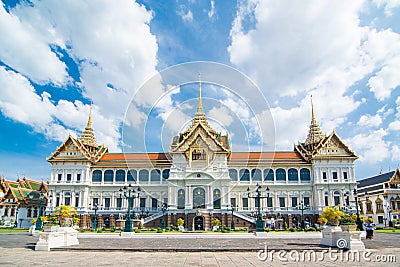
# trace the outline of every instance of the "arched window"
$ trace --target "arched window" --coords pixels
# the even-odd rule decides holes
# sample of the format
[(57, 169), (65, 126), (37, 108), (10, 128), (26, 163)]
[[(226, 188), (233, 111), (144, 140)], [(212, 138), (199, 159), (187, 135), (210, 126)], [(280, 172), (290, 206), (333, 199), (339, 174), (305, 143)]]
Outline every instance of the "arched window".
[(27, 216), (28, 218), (32, 217), (32, 209), (30, 208), (28, 208), (27, 212)]
[(267, 181), (273, 181), (274, 179), (274, 173), (272, 169), (264, 169), (264, 180)]
[(162, 172), (162, 178), (166, 180), (169, 178), (170, 174), (170, 169), (164, 169)]
[(310, 181), (310, 170), (306, 168), (302, 168), (300, 171), (300, 180), (303, 181)]
[(237, 181), (238, 179), (238, 173), (236, 169), (229, 169), (229, 175), (231, 180), (233, 181)]
[(372, 202), (369, 198), (367, 201), (366, 199), (366, 213), (373, 213), (372, 206)]
[(251, 173), (252, 181), (262, 181), (262, 173), (260, 169), (252, 169)]
[(102, 180), (102, 171), (100, 170), (95, 170), (94, 172), (93, 170), (92, 177), (92, 182), (101, 182)]
[(140, 170), (139, 173), (139, 181), (142, 182), (148, 182), (149, 178), (149, 172), (146, 170)]
[(205, 190), (202, 188), (195, 188), (193, 191), (193, 207), (196, 208), (205, 208)]
[(116, 182), (125, 182), (125, 170), (117, 170), (116, 173)]
[(137, 180), (137, 171), (133, 169), (132, 169), (128, 171), (127, 178), (127, 182), (136, 182)]
[(213, 194), (213, 203), (214, 209), (220, 209), (221, 207), (221, 194), (219, 189), (214, 189)]
[(276, 170), (276, 181), (286, 181), (286, 171), (284, 169), (280, 168)]
[(150, 177), (150, 181), (153, 182), (160, 182), (161, 172), (159, 169), (153, 169), (152, 171), (151, 169)]
[(380, 213), (384, 212), (383, 209), (383, 201), (379, 198), (377, 198), (376, 202), (375, 200), (376, 207), (376, 211)]
[(288, 180), (291, 181), (298, 181), (298, 173), (297, 169), (291, 168), (288, 171)]
[(334, 191), (334, 205), (336, 206), (340, 205), (340, 192), (338, 191)]
[(240, 179), (240, 181), (250, 181), (250, 173), (248, 169), (240, 169), (239, 173)]
[(178, 203), (177, 208), (180, 209), (184, 209), (185, 207), (185, 190), (183, 189), (179, 189), (178, 192)]
[(104, 182), (112, 183), (113, 182), (113, 178), (114, 174), (113, 170), (106, 170), (104, 174)]

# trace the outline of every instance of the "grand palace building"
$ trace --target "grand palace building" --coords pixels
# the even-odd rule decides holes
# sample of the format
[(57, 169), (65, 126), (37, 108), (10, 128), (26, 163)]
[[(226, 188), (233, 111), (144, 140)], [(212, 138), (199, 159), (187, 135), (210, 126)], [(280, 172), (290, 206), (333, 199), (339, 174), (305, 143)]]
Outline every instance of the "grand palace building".
[[(124, 187), (135, 189), (130, 215), (136, 227), (140, 223), (145, 227), (160, 227), (163, 218), (170, 225), (175, 225), (179, 218), (184, 219), (184, 227), (191, 230), (211, 230), (213, 218), (217, 218), (225, 225), (230, 225), (233, 220), (236, 227), (255, 227), (256, 211), (260, 208), (266, 227), (298, 226), (302, 218), (312, 226), (326, 206), (345, 206), (350, 210), (354, 210), (353, 193), (356, 183), (354, 169), (354, 162), (358, 157), (340, 138), (335, 131), (328, 135), (323, 134), (315, 119), (313, 107), (309, 131), (306, 140), (295, 145), (293, 151), (257, 152), (247, 152), (231, 151), (228, 136), (214, 130), (209, 124), (202, 105), (201, 93), (199, 93), (197, 110), (189, 128), (172, 138), (169, 153), (109, 153), (107, 147), (96, 142), (91, 115), (81, 136), (77, 138), (69, 136), (47, 160), (51, 165), (51, 178), (48, 185), (49, 199), (45, 212), (50, 212), (60, 205), (73, 205), (81, 217), (81, 227), (91, 227), (95, 214), (99, 227), (122, 227), (128, 211), (128, 201), (119, 190)], [(254, 198), (257, 187), (262, 196), (259, 202)]]

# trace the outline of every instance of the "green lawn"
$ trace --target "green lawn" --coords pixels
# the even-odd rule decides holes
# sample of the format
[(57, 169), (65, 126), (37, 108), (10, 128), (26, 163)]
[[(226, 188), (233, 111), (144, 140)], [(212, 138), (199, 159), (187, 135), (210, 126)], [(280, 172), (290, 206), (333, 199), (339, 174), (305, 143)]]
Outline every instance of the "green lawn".
[(375, 232), (380, 233), (387, 233), (400, 234), (400, 229), (393, 230), (383, 229), (378, 229), (380, 230), (375, 230)]
[(7, 228), (0, 228), (0, 234), (6, 234), (15, 233), (28, 232), (28, 229), (21, 229), (17, 228), (19, 229)]

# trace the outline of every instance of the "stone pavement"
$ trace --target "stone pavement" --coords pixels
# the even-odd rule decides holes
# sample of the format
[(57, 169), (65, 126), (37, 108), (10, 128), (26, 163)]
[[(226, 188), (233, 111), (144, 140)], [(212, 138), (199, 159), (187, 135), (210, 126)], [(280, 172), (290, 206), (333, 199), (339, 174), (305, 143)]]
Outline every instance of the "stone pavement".
[[(314, 236), (307, 236), (304, 232), (303, 235), (279, 234), (270, 235), (266, 240), (247, 235), (225, 235), (221, 236), (207, 235), (180, 236), (158, 235), (152, 236), (143, 234), (130, 239), (119, 238), (115, 236), (97, 235), (93, 237), (88, 236), (80, 238), (81, 244), (73, 250), (43, 252), (33, 251), (32, 249), (38, 238), (29, 236), (25, 234), (0, 234), (0, 266), (108, 266), (112, 265), (125, 266), (344, 266), (350, 264), (354, 266), (399, 266), (400, 256), (400, 235), (394, 234), (376, 234), (375, 240), (364, 240), (369, 253), (364, 260), (360, 254), (360, 260), (346, 260), (346, 253), (334, 251), (329, 254), (328, 248), (320, 249), (319, 244), (319, 239)], [(221, 251), (207, 252), (157, 252), (157, 249), (174, 246), (181, 248), (217, 248), (227, 246), (239, 248), (251, 247), (255, 251), (238, 250), (234, 252)], [(315, 257), (302, 259), (301, 254), (304, 249), (309, 249), (313, 246), (317, 247)], [(142, 246), (150, 247), (152, 252), (138, 252), (129, 248)], [(263, 260), (266, 241), (268, 248), (268, 256), (274, 256)], [(285, 254), (279, 254), (271, 250), (286, 250)], [(97, 248), (97, 250), (91, 250), (87, 248)]]

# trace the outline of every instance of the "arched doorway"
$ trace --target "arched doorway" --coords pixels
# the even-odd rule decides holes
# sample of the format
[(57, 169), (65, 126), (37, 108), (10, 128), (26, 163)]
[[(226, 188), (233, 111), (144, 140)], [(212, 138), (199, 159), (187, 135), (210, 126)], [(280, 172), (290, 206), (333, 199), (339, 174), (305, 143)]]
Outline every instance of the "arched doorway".
[(199, 231), (200, 229), (200, 231), (204, 230), (204, 220), (203, 216), (196, 216), (194, 219), (194, 230)]
[(104, 220), (104, 227), (106, 228), (110, 228), (110, 218), (108, 217), (107, 216)]

